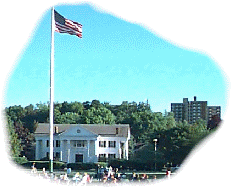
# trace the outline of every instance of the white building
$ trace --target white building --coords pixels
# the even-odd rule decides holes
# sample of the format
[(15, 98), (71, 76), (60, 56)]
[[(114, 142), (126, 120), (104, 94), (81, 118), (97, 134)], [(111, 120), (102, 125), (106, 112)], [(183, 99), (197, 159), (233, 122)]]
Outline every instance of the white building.
[[(54, 158), (68, 163), (83, 162), (83, 163), (103, 161), (108, 158), (120, 158), (128, 159), (128, 142), (130, 138), (130, 129), (129, 125), (109, 125), (87, 124), (54, 124)], [(36, 147), (35, 154), (35, 159), (38, 160), (49, 156), (49, 124), (42, 124), (40, 123), (37, 128), (35, 132)]]

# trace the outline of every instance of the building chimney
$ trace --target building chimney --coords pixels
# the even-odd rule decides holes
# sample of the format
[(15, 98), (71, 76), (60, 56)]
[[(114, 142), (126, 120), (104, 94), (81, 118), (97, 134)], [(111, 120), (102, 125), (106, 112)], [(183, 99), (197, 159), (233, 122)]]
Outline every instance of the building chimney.
[(196, 96), (194, 96), (194, 101), (196, 101)]
[(55, 126), (55, 134), (58, 134), (59, 132), (58, 126)]

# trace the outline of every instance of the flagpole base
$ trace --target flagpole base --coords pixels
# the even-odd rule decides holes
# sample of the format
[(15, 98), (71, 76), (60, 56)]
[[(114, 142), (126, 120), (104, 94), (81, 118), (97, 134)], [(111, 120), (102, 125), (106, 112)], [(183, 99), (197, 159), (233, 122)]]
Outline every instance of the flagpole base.
[(49, 172), (52, 173), (53, 173), (53, 160), (49, 160)]

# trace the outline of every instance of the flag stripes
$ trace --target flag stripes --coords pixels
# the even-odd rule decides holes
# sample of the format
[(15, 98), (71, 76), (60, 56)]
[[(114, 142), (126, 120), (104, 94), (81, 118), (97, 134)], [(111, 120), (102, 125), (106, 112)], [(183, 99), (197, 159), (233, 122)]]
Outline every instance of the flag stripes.
[(71, 35), (75, 35), (79, 37), (80, 38), (82, 38), (82, 25), (77, 22), (75, 22), (71, 20), (67, 19), (62, 16), (57, 12), (55, 10), (55, 31), (61, 33), (67, 33)]

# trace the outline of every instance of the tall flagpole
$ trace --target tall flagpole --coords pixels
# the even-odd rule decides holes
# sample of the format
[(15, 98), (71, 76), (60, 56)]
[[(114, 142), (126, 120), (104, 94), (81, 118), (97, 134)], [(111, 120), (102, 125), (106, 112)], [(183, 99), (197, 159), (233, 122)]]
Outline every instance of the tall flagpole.
[(53, 173), (53, 135), (54, 117), (53, 118), (54, 110), (54, 38), (55, 26), (54, 11), (54, 7), (52, 7), (51, 16), (51, 50), (50, 67), (50, 113), (49, 111), (50, 123), (49, 129), (50, 137), (50, 144), (49, 161), (50, 173)]

